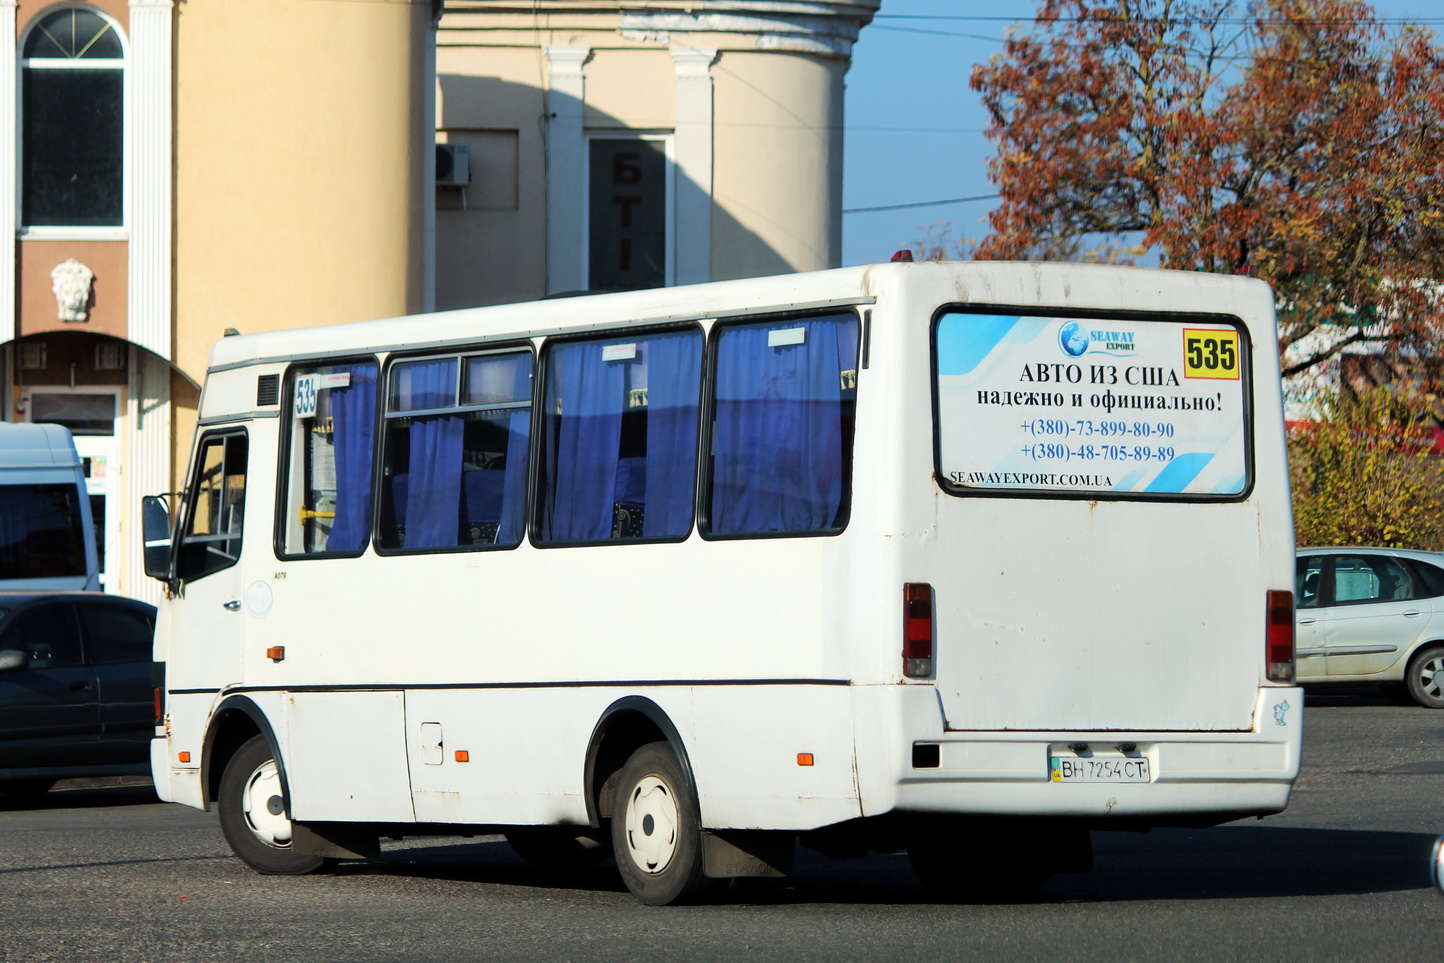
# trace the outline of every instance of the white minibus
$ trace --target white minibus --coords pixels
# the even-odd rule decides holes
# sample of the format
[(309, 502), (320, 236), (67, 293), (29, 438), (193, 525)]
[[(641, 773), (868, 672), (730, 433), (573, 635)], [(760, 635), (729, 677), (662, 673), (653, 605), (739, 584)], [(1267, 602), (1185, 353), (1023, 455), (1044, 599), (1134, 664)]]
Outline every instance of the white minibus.
[(154, 655), (166, 670), (151, 764), (161, 798), (217, 812), (233, 851), (261, 873), (294, 874), (378, 853), (378, 839), (421, 834), (503, 834), (523, 858), (559, 870), (613, 856), (627, 887), (646, 904), (699, 901), (726, 877), (786, 874), (798, 843), (835, 855), (906, 851), (921, 880), (949, 898), (1008, 898), (1091, 864), (1090, 831), (1213, 824), (1283, 811), (1299, 766), (1303, 699), (1293, 680), (1293, 539), (1273, 304), (1268, 286), (1247, 278), (1092, 265), (983, 262), (904, 263), (473, 309), (222, 339), (211, 353), (191, 465), (172, 532), (159, 499), (148, 504), (147, 572), (167, 582)]

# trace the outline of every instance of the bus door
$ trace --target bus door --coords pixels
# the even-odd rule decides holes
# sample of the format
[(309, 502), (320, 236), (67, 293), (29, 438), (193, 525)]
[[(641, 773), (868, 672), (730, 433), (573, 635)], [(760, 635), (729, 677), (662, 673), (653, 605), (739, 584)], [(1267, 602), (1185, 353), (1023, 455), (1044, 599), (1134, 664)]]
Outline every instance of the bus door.
[(211, 646), (190, 645), (183, 650), (193, 655), (204, 653), (204, 666), (172, 662), (167, 681), (172, 687), (181, 686), (192, 671), (212, 681), (239, 682), (244, 618), (243, 606), (244, 572), (239, 563), (244, 525), (248, 442), (244, 429), (229, 429), (205, 434), (198, 443), (177, 551), (175, 572), (180, 602), (173, 607), (172, 633), (179, 638), (214, 640)]

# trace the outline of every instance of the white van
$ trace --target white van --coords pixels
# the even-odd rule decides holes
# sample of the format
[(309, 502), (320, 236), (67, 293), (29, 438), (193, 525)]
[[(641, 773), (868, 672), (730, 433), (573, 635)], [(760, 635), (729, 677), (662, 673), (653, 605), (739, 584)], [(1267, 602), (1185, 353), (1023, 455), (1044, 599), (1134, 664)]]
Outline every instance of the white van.
[(100, 590), (96, 542), (84, 471), (70, 432), (60, 425), (0, 423), (0, 591)]

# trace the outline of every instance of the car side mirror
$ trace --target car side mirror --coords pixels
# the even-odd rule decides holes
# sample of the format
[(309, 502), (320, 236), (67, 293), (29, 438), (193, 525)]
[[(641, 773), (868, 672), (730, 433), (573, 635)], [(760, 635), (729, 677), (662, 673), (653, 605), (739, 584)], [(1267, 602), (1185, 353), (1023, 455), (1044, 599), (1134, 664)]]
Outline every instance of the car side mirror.
[(145, 496), (143, 500), (142, 513), (144, 548), (144, 569), (147, 576), (168, 582), (170, 571), (171, 539), (171, 523), (167, 505), (161, 496)]
[(24, 651), (12, 649), (0, 650), (0, 672), (10, 671), (25, 668), (28, 664), (28, 656)]

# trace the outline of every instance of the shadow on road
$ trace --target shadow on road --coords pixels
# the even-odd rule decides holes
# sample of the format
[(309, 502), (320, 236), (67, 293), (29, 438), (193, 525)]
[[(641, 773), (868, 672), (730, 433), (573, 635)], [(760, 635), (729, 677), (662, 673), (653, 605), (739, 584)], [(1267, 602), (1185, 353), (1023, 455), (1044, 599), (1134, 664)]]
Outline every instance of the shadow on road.
[(1431, 711), (1415, 705), (1403, 705), (1385, 696), (1378, 686), (1350, 687), (1309, 687), (1305, 692), (1306, 707), (1390, 706), (1399, 708), (1403, 711), (1418, 712), (1426, 716)]
[(148, 781), (142, 785), (120, 785), (88, 786), (81, 788), (70, 788), (63, 784), (40, 796), (13, 797), (0, 793), (0, 812), (31, 811), (83, 808), (111, 808), (155, 804), (160, 801)]
[[(1095, 833), (1095, 869), (1090, 873), (1057, 876), (1035, 896), (1035, 902), (1122, 902), (1172, 900), (1221, 900), (1357, 894), (1428, 888), (1428, 862), (1434, 837), (1428, 834), (1240, 825), (1204, 830), (1158, 830), (1148, 834)], [(520, 860), (502, 840), (458, 843), (438, 839), (435, 845), (411, 845), (363, 863), (342, 863), (335, 870), (340, 875), (377, 875), (592, 892), (623, 892), (623, 887), (611, 861), (567, 876), (545, 873)], [(799, 849), (794, 873), (785, 879), (736, 881), (722, 898), (723, 902), (746, 903), (926, 904), (936, 902), (915, 878), (904, 855), (874, 855), (858, 860), (833, 860)]]

